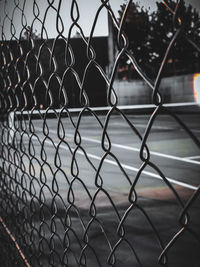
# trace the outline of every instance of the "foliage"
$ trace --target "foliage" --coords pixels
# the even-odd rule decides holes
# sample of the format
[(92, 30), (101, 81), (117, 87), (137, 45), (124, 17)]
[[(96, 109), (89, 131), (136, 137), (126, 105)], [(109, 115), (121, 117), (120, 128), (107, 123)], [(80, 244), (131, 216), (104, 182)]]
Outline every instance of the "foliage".
[[(155, 76), (158, 70), (169, 44), (175, 33), (176, 29), (172, 12), (171, 11), (176, 9), (176, 1), (175, 0), (165, 1), (168, 7), (161, 2), (157, 2), (157, 7), (156, 11), (151, 12), (138, 4), (132, 3), (128, 11), (126, 20), (124, 24), (124, 31), (127, 36), (129, 41), (129, 45), (128, 49), (133, 53), (137, 61), (147, 74)], [(193, 5), (186, 6), (184, 0), (179, 13), (179, 21), (183, 27), (183, 32), (181, 37), (176, 41), (175, 45), (170, 54), (167, 66), (166, 67), (167, 72), (166, 75), (172, 75), (172, 70), (177, 73), (190, 72), (196, 71), (199, 60), (199, 56), (198, 53), (191, 44), (185, 38), (185, 36), (194, 42), (198, 44), (200, 43), (200, 17), (198, 11), (191, 6)], [(122, 58), (120, 66), (121, 69), (126, 67), (128, 63), (127, 58)], [(119, 19), (120, 21), (126, 5), (124, 3), (119, 10)]]
[(37, 32), (36, 28), (34, 32), (30, 26), (28, 26), (25, 31), (22, 37), (22, 40), (28, 40), (30, 36), (32, 39), (40, 39), (40, 36), (41, 35), (37, 34)]
[[(128, 38), (129, 44), (128, 49), (131, 50), (139, 64), (147, 66), (149, 64), (150, 60), (150, 55), (149, 51), (150, 47), (149, 48), (150, 43), (148, 41), (150, 37), (149, 36), (149, 27), (151, 15), (150, 16), (149, 11), (140, 6), (138, 3), (131, 3), (131, 4), (128, 11), (126, 20), (124, 24), (124, 28), (123, 28), (125, 33)], [(128, 70), (127, 61), (127, 56), (126, 58), (125, 56), (121, 58), (120, 65), (120, 69), (126, 68), (124, 69)], [(123, 4), (120, 9), (118, 13), (119, 13), (119, 19), (121, 19), (123, 13), (126, 6), (127, 5)]]

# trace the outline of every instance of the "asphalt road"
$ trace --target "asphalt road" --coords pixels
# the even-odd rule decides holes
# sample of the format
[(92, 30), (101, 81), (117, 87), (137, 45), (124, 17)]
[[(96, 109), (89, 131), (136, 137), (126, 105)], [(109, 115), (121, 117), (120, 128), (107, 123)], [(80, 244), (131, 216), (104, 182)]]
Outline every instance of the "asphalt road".
[[(98, 175), (96, 175), (105, 152), (102, 148), (102, 128), (95, 118), (91, 116), (82, 116), (78, 129), (81, 139), (77, 135), (75, 143), (75, 128), (69, 118), (62, 118), (60, 122), (56, 119), (48, 118), (44, 124), (42, 120), (33, 120), (34, 134), (22, 134), (20, 137), (25, 149), (32, 157), (27, 157), (26, 153), (22, 153), (21, 158), (27, 171), (31, 173), (30, 183), (26, 181), (22, 185), (33, 192), (30, 198), (36, 196), (51, 205), (52, 198), (56, 204), (60, 214), (70, 215), (71, 227), (76, 233), (79, 240), (82, 240), (86, 231), (89, 239), (89, 243), (96, 252), (101, 264), (97, 263), (91, 251), (87, 246), (87, 267), (100, 266), (105, 267), (110, 266), (107, 261), (110, 255), (110, 261), (116, 260), (116, 266), (125, 267), (140, 266), (131, 247), (124, 241), (116, 247), (120, 239), (119, 222), (127, 215), (123, 224), (125, 231), (125, 235), (121, 240), (128, 240), (135, 250), (141, 261), (141, 266), (150, 267), (160, 266), (158, 262), (158, 258), (162, 251), (158, 244), (156, 235), (143, 210), (148, 214), (163, 243), (163, 248), (167, 247), (171, 240), (175, 239), (171, 248), (167, 251), (169, 267), (196, 267), (200, 265), (199, 249), (200, 245), (200, 233), (199, 229), (200, 219), (200, 205), (198, 196), (187, 211), (190, 216), (189, 225), (178, 238), (175, 238), (182, 228), (179, 221), (180, 215), (200, 184), (200, 150), (184, 130), (171, 117), (164, 115), (160, 115), (155, 122), (147, 141), (151, 160), (165, 176), (178, 194), (182, 202), (182, 206), (171, 189), (155, 170), (148, 166), (143, 171), (135, 187), (136, 194), (132, 193), (132, 198), (136, 200), (137, 206), (132, 206), (128, 199), (132, 185), (135, 181), (138, 171), (142, 164), (139, 154), (141, 141), (122, 118), (115, 114), (111, 116), (107, 130), (111, 143), (111, 151), (115, 157), (110, 155), (106, 156), (101, 167)], [(56, 230), (56, 235), (62, 238), (65, 231), (61, 215), (57, 214), (55, 218), (45, 214), (45, 226), (38, 221), (34, 226), (44, 232), (45, 241), (52, 240), (52, 233), (50, 229), (53, 224)], [(200, 141), (200, 126), (199, 115), (181, 115), (182, 119)], [(143, 137), (150, 115), (129, 115), (128, 117)], [(70, 249), (80, 253), (81, 249), (75, 237), (70, 235)], [(55, 248), (58, 254), (63, 255), (62, 243), (55, 239)], [(77, 266), (72, 256), (68, 255), (68, 266), (72, 267)], [(70, 201), (77, 207), (69, 210), (64, 205)], [(99, 220), (93, 219), (92, 212), (91, 197), (95, 205), (95, 217)], [(106, 120), (103, 114), (98, 116), (103, 125)], [(78, 118), (75, 114), (72, 118), (75, 125), (77, 125)], [(44, 266), (49, 259), (44, 257), (42, 261)], [(113, 249), (115, 258), (111, 257)], [(103, 145), (108, 146), (106, 139)], [(71, 160), (73, 154), (76, 161)], [(78, 150), (76, 142), (80, 144)], [(56, 266), (61, 266), (58, 261)], [(46, 214), (43, 207), (42, 212)], [(188, 229), (192, 230), (193, 234)]]
[[(171, 117), (164, 115), (160, 115), (153, 126), (147, 142), (151, 157), (151, 161), (158, 167), (174, 186), (191, 190), (191, 192), (196, 189), (200, 183), (199, 179), (200, 163), (200, 151), (198, 147), (183, 129)], [(111, 151), (115, 157), (108, 155), (105, 159), (100, 172), (102, 179), (104, 188), (112, 192), (128, 193), (139, 169), (142, 163), (139, 156), (141, 141), (122, 118), (117, 115), (113, 115), (110, 120), (107, 130), (111, 143)], [(48, 126), (48, 136), (46, 139), (43, 132), (42, 121), (38, 120), (33, 121), (36, 133), (40, 141), (44, 143), (44, 149), (47, 153), (46, 161), (49, 163), (54, 171), (58, 168), (59, 164), (68, 176), (70, 182), (73, 178), (71, 171), (71, 167), (75, 169), (75, 165), (71, 166), (72, 162), (72, 154), (69, 149), (70, 148), (73, 152), (77, 146), (74, 141), (75, 130), (68, 118), (62, 118), (60, 125), (56, 119), (47, 119), (45, 132)], [(88, 162), (83, 152), (84, 150), (97, 170), (105, 153), (101, 145), (103, 132), (101, 127), (94, 117), (88, 116), (84, 116), (81, 120), (78, 130), (81, 136), (80, 148), (76, 152), (76, 158), (79, 169), (79, 176), (89, 188), (96, 190), (95, 181), (95, 176), (96, 172)], [(159, 187), (166, 187), (166, 184), (155, 170), (147, 166), (143, 172), (136, 186), (139, 192)], [(149, 119), (149, 115), (128, 115), (128, 117), (143, 137)], [(182, 115), (183, 120), (198, 138), (200, 138), (200, 128), (199, 115)], [(36, 158), (40, 159), (41, 147), (34, 135), (31, 140), (36, 148)], [(127, 176), (121, 171), (117, 162), (116, 157), (127, 174)], [(64, 191), (65, 186), (60, 177), (60, 186)], [(106, 119), (102, 114), (99, 118), (103, 124)], [(28, 137), (24, 135), (24, 143), (28, 143)], [(65, 130), (65, 138), (63, 138), (62, 124)], [(105, 139), (104, 145), (108, 147), (108, 143)], [(75, 124), (78, 117), (73, 117)], [(49, 183), (51, 186), (51, 179), (49, 178)], [(100, 179), (96, 179), (100, 184)], [(36, 170), (37, 164), (34, 164)], [(60, 134), (58, 135), (58, 129)], [(49, 171), (47, 167), (46, 171)]]

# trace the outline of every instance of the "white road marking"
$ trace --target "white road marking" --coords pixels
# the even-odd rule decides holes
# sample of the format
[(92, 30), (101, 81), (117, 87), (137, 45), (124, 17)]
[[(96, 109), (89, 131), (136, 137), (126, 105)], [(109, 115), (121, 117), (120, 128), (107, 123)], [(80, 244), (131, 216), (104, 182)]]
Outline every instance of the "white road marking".
[[(151, 151), (150, 154), (157, 156), (171, 159), (176, 160), (177, 160), (189, 163), (200, 165), (200, 162), (195, 161), (191, 159), (183, 158), (162, 153)], [(124, 149), (137, 152), (140, 152), (140, 149), (138, 148), (133, 147), (129, 146), (122, 145), (114, 143), (112, 143), (112, 146), (118, 148)], [(98, 140), (92, 139), (93, 138), (84, 137), (80, 137), (84, 140), (87, 141), (101, 144), (102, 143)]]
[[(198, 188), (198, 187), (193, 185), (182, 182), (176, 180), (165, 176), (166, 179), (170, 182), (174, 184), (179, 185), (186, 188), (193, 190), (197, 190)], [(163, 180), (158, 174), (147, 171), (144, 171), (141, 173), (156, 179)], [(121, 166), (125, 169), (136, 172), (140, 171), (139, 170), (139, 169), (122, 163)], [(101, 161), (102, 159), (103, 158), (90, 153), (87, 153), (87, 157)], [(105, 159), (104, 158), (104, 162), (116, 166), (118, 166), (117, 162), (113, 160)], [(66, 146), (63, 145), (56, 142), (54, 142), (54, 145), (57, 146), (59, 145), (60, 148), (66, 149)], [(76, 153), (81, 155), (84, 156), (84, 154), (81, 150), (80, 152), (78, 149)], [(45, 140), (46, 143), (52, 145), (52, 142)], [(72, 152), (73, 152), (76, 150), (73, 148), (71, 148)], [(32, 136), (33, 139), (38, 139), (34, 136)], [(24, 135), (28, 138), (30, 138), (30, 136), (26, 135)]]
[[(194, 164), (200, 164), (200, 162), (195, 161), (191, 159), (185, 158), (181, 158), (176, 156), (172, 156), (167, 154), (160, 153), (151, 151), (151, 154), (154, 155), (166, 158), (177, 160)], [(172, 183), (189, 189), (196, 190), (198, 189), (198, 187), (182, 182), (176, 180), (168, 177), (166, 177), (167, 180)], [(153, 105), (136, 105), (132, 106), (120, 106), (117, 108), (122, 109), (136, 109), (141, 107), (146, 108), (155, 108), (155, 106)], [(137, 148), (112, 143), (112, 146), (115, 147), (139, 152), (140, 150)], [(160, 176), (160, 175), (147, 171), (143, 170), (142, 174), (158, 179), (163, 180)], [(196, 103), (180, 103), (176, 104), (172, 103), (173, 104), (165, 104), (164, 106), (172, 107), (175, 106), (187, 106), (196, 105)], [(121, 164), (121, 166), (125, 169), (126, 169), (130, 170), (138, 173), (139, 169), (125, 164)], [(87, 153), (88, 157), (101, 161), (103, 159), (102, 158), (93, 154)], [(82, 137), (83, 140), (86, 140), (90, 142), (101, 143), (99, 140), (97, 140), (90, 138), (86, 137)], [(110, 107), (102, 107), (100, 108), (90, 108), (94, 111), (103, 110), (109, 110), (112, 108)], [(105, 158), (104, 162), (117, 166), (119, 165), (115, 162), (116, 161), (106, 159)], [(59, 113), (62, 109), (60, 110), (55, 110), (51, 111), (41, 110), (40, 113), (48, 113), (55, 112)], [(81, 108), (79, 109), (67, 109), (71, 112), (78, 112), (84, 110)], [(10, 128), (14, 128), (14, 124), (11, 120), (10, 125), (11, 123)], [(60, 148), (66, 149), (65, 145), (60, 144)], [(84, 156), (84, 152), (78, 151), (76, 152)], [(46, 140), (46, 142), (52, 145), (51, 141)], [(158, 128), (162, 129), (166, 129), (166, 127), (159, 126), (161, 127)], [(31, 114), (33, 113), (37, 113), (38, 115), (38, 111), (34, 110), (36, 111), (31, 112)], [(143, 125), (137, 125), (137, 127), (143, 127)], [(56, 142), (53, 144), (58, 145)], [(171, 129), (167, 127), (167, 130)], [(198, 132), (200, 131), (198, 130), (194, 130)], [(29, 111), (26, 113), (30, 113)], [(20, 111), (19, 114), (21, 114)], [(25, 114), (25, 112), (22, 113)], [(71, 150), (74, 151), (74, 149)], [(16, 114), (18, 113), (17, 111)]]
[[(172, 127), (160, 126), (154, 126), (153, 124), (152, 129), (163, 130), (176, 130), (176, 129)], [(137, 128), (142, 128), (146, 129), (147, 128), (147, 124), (140, 124), (134, 123), (134, 126)], [(120, 123), (116, 122), (112, 124), (119, 126), (123, 126), (126, 124), (122, 123)]]
[[(185, 132), (185, 130), (181, 128), (170, 127), (162, 126), (157, 126), (153, 125), (152, 128), (153, 129), (160, 130), (173, 131), (171, 130)], [(137, 128), (141, 128), (145, 129), (147, 128), (147, 124), (139, 124), (135, 123), (134, 126)], [(200, 130), (196, 129), (189, 129), (194, 133), (200, 133)], [(119, 126), (124, 126), (124, 124), (123, 123), (119, 123), (115, 122), (117, 123), (113, 123)]]
[(195, 159), (200, 159), (200, 156), (193, 156), (189, 157), (185, 157), (185, 159), (192, 159), (190, 160)]
[[(200, 130), (196, 129), (192, 129), (190, 130), (194, 133), (200, 133)], [(183, 130), (183, 129), (182, 128), (182, 130)]]
[[(156, 126), (154, 125), (153, 124), (152, 129), (165, 130), (176, 130), (172, 127), (160, 126)], [(146, 125), (142, 124), (134, 124), (135, 127), (144, 128), (146, 129), (147, 127), (147, 123)]]
[[(172, 183), (192, 190), (197, 190), (198, 188), (198, 187), (182, 182), (176, 180), (168, 177), (166, 177), (167, 180)], [(142, 173), (143, 174), (152, 177), (156, 179), (163, 180), (160, 176), (160, 175), (147, 171), (144, 170)], [(139, 169), (132, 166), (130, 166), (126, 164), (121, 164), (121, 166), (125, 169), (130, 170), (138, 173)], [(90, 158), (95, 159), (99, 161), (103, 160), (101, 159), (103, 158), (90, 153), (87, 153), (87, 156)], [(105, 162), (112, 165), (117, 166), (118, 166), (117, 162), (112, 160), (106, 159), (104, 159), (104, 163)], [(80, 155), (84, 156), (84, 154), (82, 151), (78, 151), (78, 149), (76, 153), (80, 154)], [(59, 147), (65, 149), (67, 147), (61, 144), (60, 143)], [(50, 144), (51, 146), (52, 144), (52, 142), (51, 142), (47, 140), (45, 142)], [(54, 143), (57, 147), (58, 143), (56, 142), (54, 142)], [(73, 153), (75, 149), (72, 148)]]
[[(200, 162), (198, 162), (188, 159), (179, 157), (166, 154), (152, 151), (150, 153), (153, 155), (167, 158), (181, 161), (190, 163), (200, 165)], [(114, 143), (112, 143), (112, 146), (118, 148), (124, 149), (137, 152), (140, 152), (140, 149), (138, 148), (133, 147), (129, 146), (122, 145)], [(102, 143), (98, 140), (86, 137), (80, 137), (84, 140), (87, 141), (101, 144)]]
[[(171, 155), (157, 152), (153, 151), (150, 151), (151, 155), (157, 156), (170, 159), (176, 160), (193, 164), (200, 165), (200, 162), (187, 158), (183, 158), (176, 156)], [(114, 143), (112, 143), (112, 147), (114, 147), (131, 151), (140, 152), (140, 149), (135, 147), (122, 145)], [(81, 139), (89, 142), (101, 144), (101, 141), (91, 138), (82, 136)], [(51, 130), (49, 131), (55, 134), (57, 134), (57, 131)], [(72, 137), (74, 136), (70, 134), (66, 134), (68, 135), (67, 136)], [(39, 131), (41, 131), (42, 130), (38, 128), (34, 128), (37, 129)]]
[[(198, 188), (198, 187), (182, 182), (176, 180), (168, 177), (166, 177), (167, 180), (172, 183), (192, 190), (197, 190)], [(163, 180), (160, 176), (160, 175), (147, 171), (143, 171), (142, 174), (144, 174), (148, 176), (152, 177), (156, 179)], [(121, 166), (125, 169), (130, 170), (136, 172), (140, 171), (139, 170), (139, 169), (125, 164), (121, 164)], [(87, 156), (90, 158), (95, 159), (99, 161), (103, 160), (101, 159), (103, 158), (90, 153), (87, 153)], [(112, 165), (117, 166), (118, 166), (117, 162), (108, 159), (104, 159), (104, 163), (105, 162)], [(78, 151), (78, 149), (76, 153), (80, 154), (80, 155), (84, 156), (84, 154), (82, 151)], [(66, 146), (60, 144), (60, 148), (66, 149)], [(52, 144), (50, 141), (46, 140), (46, 143)], [(54, 142), (55, 145), (58, 145), (58, 143)], [(74, 152), (74, 149), (71, 150)]]

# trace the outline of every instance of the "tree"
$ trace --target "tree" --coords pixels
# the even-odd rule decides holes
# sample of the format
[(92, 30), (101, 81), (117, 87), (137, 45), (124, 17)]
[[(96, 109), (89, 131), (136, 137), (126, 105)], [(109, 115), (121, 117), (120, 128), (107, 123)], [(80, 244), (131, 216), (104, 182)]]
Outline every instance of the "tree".
[[(200, 38), (200, 32), (199, 28), (200, 18), (198, 12), (190, 5), (186, 6), (184, 0), (181, 8), (179, 22), (183, 28), (183, 32), (179, 39), (176, 41), (175, 45), (171, 51), (169, 56), (167, 72), (169, 72), (165, 74), (169, 75), (173, 73), (171, 72), (180, 73), (194, 72), (195, 63), (198, 59), (197, 53), (192, 45), (187, 41), (185, 37), (189, 38), (199, 44)], [(151, 25), (152, 29), (151, 40), (151, 55), (152, 63), (159, 67), (168, 46), (175, 32), (173, 20), (173, 15), (167, 7), (160, 2), (157, 2), (157, 11), (153, 15), (153, 19)], [(176, 5), (176, 1), (170, 1), (170, 9), (175, 10)], [(171, 64), (173, 67), (172, 69)]]
[[(140, 7), (139, 4), (131, 4), (128, 12), (126, 21), (124, 25), (124, 31), (128, 37), (129, 43), (128, 49), (133, 52), (137, 61), (145, 72), (149, 75), (155, 76), (157, 73), (168, 46), (175, 32), (172, 10), (175, 10), (176, 6), (176, 1), (174, 0), (164, 2), (168, 5), (165, 5), (161, 2), (157, 2), (157, 10), (150, 13), (150, 11)], [(179, 23), (182, 23), (183, 29), (183, 35), (176, 41), (175, 45), (170, 53), (165, 75), (170, 75), (173, 73), (184, 73), (199, 71), (199, 54), (194, 48), (191, 43), (194, 42), (199, 45), (200, 41), (200, 19), (198, 11), (194, 9), (191, 5), (186, 6), (184, 0), (180, 10), (180, 14)], [(125, 6), (125, 4), (121, 6), (119, 13), (119, 20), (121, 19)], [(127, 60), (122, 59), (121, 62), (120, 67), (126, 68)], [(193, 41), (191, 42), (185, 39), (187, 38)]]
[[(151, 16), (150, 15), (148, 10), (143, 8), (137, 3), (131, 3), (124, 25), (124, 31), (129, 41), (129, 45), (128, 49), (133, 52), (135, 56), (137, 61), (143, 66), (147, 67), (149, 64), (150, 56), (149, 51), (149, 47), (150, 43), (148, 42), (149, 38), (149, 25)], [(127, 65), (129, 62), (128, 58), (124, 56), (124, 57), (121, 58), (120, 65), (120, 69), (126, 68), (124, 69), (128, 71)], [(119, 15), (119, 19), (120, 21), (126, 5), (124, 4), (120, 6), (122, 8), (118, 11)], [(117, 32), (116, 31), (115, 36), (117, 36)]]
[(30, 37), (35, 40), (36, 39), (40, 39), (40, 35), (36, 33), (38, 32), (37, 31), (36, 28), (33, 32), (30, 26), (28, 26), (25, 31), (22, 37), (22, 40), (28, 40), (29, 36)]

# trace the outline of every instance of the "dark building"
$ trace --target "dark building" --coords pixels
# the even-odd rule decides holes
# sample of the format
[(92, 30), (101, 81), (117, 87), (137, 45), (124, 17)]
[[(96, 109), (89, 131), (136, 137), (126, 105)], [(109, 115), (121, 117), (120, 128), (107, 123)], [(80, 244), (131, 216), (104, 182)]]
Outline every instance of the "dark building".
[[(34, 106), (41, 109), (51, 106), (53, 108), (60, 108), (64, 105), (70, 108), (75, 107), (81, 107), (84, 103), (84, 99), (83, 95), (87, 96), (90, 106), (103, 106), (107, 105), (106, 99), (107, 91), (107, 86), (102, 74), (98, 66), (99, 64), (105, 73), (108, 62), (107, 37), (94, 37), (89, 48), (82, 38), (73, 38), (68, 42), (62, 38), (58, 39), (40, 40), (23, 40), (19, 42), (15, 41), (1, 42), (1, 49), (4, 57), (1, 61), (2, 73), (3, 77), (2, 81), (5, 80), (7, 84), (2, 84), (1, 88), (6, 88), (3, 90), (8, 90), (8, 97), (12, 98), (13, 109), (16, 107), (30, 109)], [(5, 62), (12, 62), (9, 65)]]

